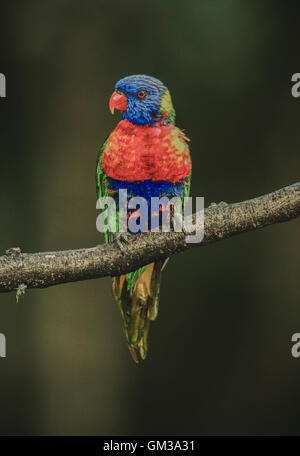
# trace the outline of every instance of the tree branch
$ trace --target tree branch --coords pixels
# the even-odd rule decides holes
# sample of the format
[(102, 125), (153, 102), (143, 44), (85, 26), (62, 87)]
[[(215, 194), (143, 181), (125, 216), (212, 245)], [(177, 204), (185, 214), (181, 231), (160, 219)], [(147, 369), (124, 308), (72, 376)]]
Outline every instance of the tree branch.
[(205, 232), (203, 241), (199, 244), (186, 243), (185, 233), (145, 233), (130, 237), (128, 244), (124, 244), (124, 252), (121, 252), (117, 244), (101, 245), (96, 247), (54, 252), (47, 252), (28, 254), (22, 253), (18, 247), (8, 250), (4, 256), (0, 257), (0, 292), (7, 292), (19, 289), (20, 293), (26, 288), (43, 288), (57, 284), (124, 274), (156, 260), (165, 258), (188, 249), (198, 246), (203, 246), (242, 233), (265, 227), (269, 225), (290, 220), (297, 217), (300, 213), (300, 182), (269, 194), (243, 202), (227, 205), (226, 203), (214, 204), (205, 210)]

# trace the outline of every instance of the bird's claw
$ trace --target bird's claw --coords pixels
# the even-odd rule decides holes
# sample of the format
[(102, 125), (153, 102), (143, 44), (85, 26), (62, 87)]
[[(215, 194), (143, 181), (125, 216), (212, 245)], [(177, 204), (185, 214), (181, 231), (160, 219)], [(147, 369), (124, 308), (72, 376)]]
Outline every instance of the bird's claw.
[(131, 236), (127, 233), (119, 232), (115, 234), (115, 241), (122, 253), (126, 252), (125, 251), (123, 244), (124, 243), (129, 243), (129, 236)]
[(189, 234), (184, 225), (182, 215), (175, 212), (172, 217), (171, 222), (173, 232), (174, 231), (179, 231), (175, 229), (177, 223), (179, 227), (180, 227), (182, 232), (184, 235), (188, 235)]

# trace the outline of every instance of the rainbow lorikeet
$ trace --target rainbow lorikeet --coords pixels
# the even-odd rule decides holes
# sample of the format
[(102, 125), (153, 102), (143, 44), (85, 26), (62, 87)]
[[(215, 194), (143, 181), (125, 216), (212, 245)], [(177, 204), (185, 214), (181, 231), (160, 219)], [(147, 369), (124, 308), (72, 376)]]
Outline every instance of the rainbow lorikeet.
[[(186, 136), (175, 124), (175, 112), (169, 90), (156, 78), (144, 75), (134, 75), (121, 79), (115, 86), (115, 90), (110, 99), (109, 106), (112, 113), (117, 109), (123, 113), (123, 118), (105, 141), (98, 156), (96, 177), (98, 197), (111, 196), (118, 202), (119, 190), (126, 189), (128, 198), (135, 196), (144, 197), (148, 203), (152, 197), (184, 197), (189, 195), (191, 176), (191, 165), (190, 154)], [(130, 273), (112, 279), (113, 294), (118, 304), (122, 316), (124, 332), (127, 340), (130, 352), (135, 362), (138, 362), (138, 353), (143, 360), (147, 356), (147, 339), (150, 321), (155, 319), (157, 315), (163, 261), (158, 261)], [(104, 241), (111, 242), (115, 236), (106, 232)]]

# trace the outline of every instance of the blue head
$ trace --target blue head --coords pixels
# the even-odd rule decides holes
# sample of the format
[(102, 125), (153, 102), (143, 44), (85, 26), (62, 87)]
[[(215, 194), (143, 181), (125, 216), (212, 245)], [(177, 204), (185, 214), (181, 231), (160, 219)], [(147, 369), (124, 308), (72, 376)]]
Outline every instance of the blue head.
[(157, 121), (161, 120), (167, 123), (174, 122), (175, 118), (175, 113), (169, 92), (162, 82), (153, 77), (142, 75), (132, 75), (124, 78), (117, 82), (115, 87), (115, 91), (112, 96), (109, 104), (112, 111), (116, 108), (123, 112), (123, 119), (126, 119), (134, 124), (141, 125), (153, 124)]

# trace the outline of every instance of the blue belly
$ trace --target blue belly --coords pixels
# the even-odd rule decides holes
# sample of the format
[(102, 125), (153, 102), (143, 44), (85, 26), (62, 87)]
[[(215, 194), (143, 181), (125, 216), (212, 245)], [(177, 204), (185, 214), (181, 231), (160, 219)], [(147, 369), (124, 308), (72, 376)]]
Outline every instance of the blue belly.
[[(106, 179), (108, 194), (113, 197), (117, 204), (117, 209), (119, 212), (119, 190), (127, 190), (127, 198), (128, 200), (133, 197), (142, 197), (147, 201), (148, 207), (148, 228), (149, 232), (153, 228), (161, 225), (162, 217), (162, 212), (167, 212), (171, 217), (173, 213), (173, 207), (167, 206), (159, 208), (159, 213), (152, 212), (151, 203), (151, 198), (156, 197), (161, 198), (165, 196), (170, 199), (174, 197), (183, 197), (185, 188), (187, 184), (187, 178), (175, 183), (167, 181), (154, 181), (150, 180), (130, 182), (116, 180), (106, 176)], [(139, 221), (139, 227), (141, 223), (139, 210), (127, 209), (127, 219), (135, 213), (135, 215)], [(141, 206), (138, 205), (137, 208)]]
[(128, 197), (129, 198), (136, 196), (144, 197), (149, 205), (152, 197), (158, 197), (167, 196), (170, 198), (177, 196), (181, 197), (184, 193), (184, 190), (186, 185), (187, 179), (182, 179), (181, 181), (173, 183), (168, 181), (154, 181), (150, 180), (130, 182), (123, 181), (117, 180), (107, 177), (108, 191), (113, 194), (111, 195), (116, 197), (116, 201), (118, 201), (118, 196), (117, 192), (121, 189), (126, 189)]

